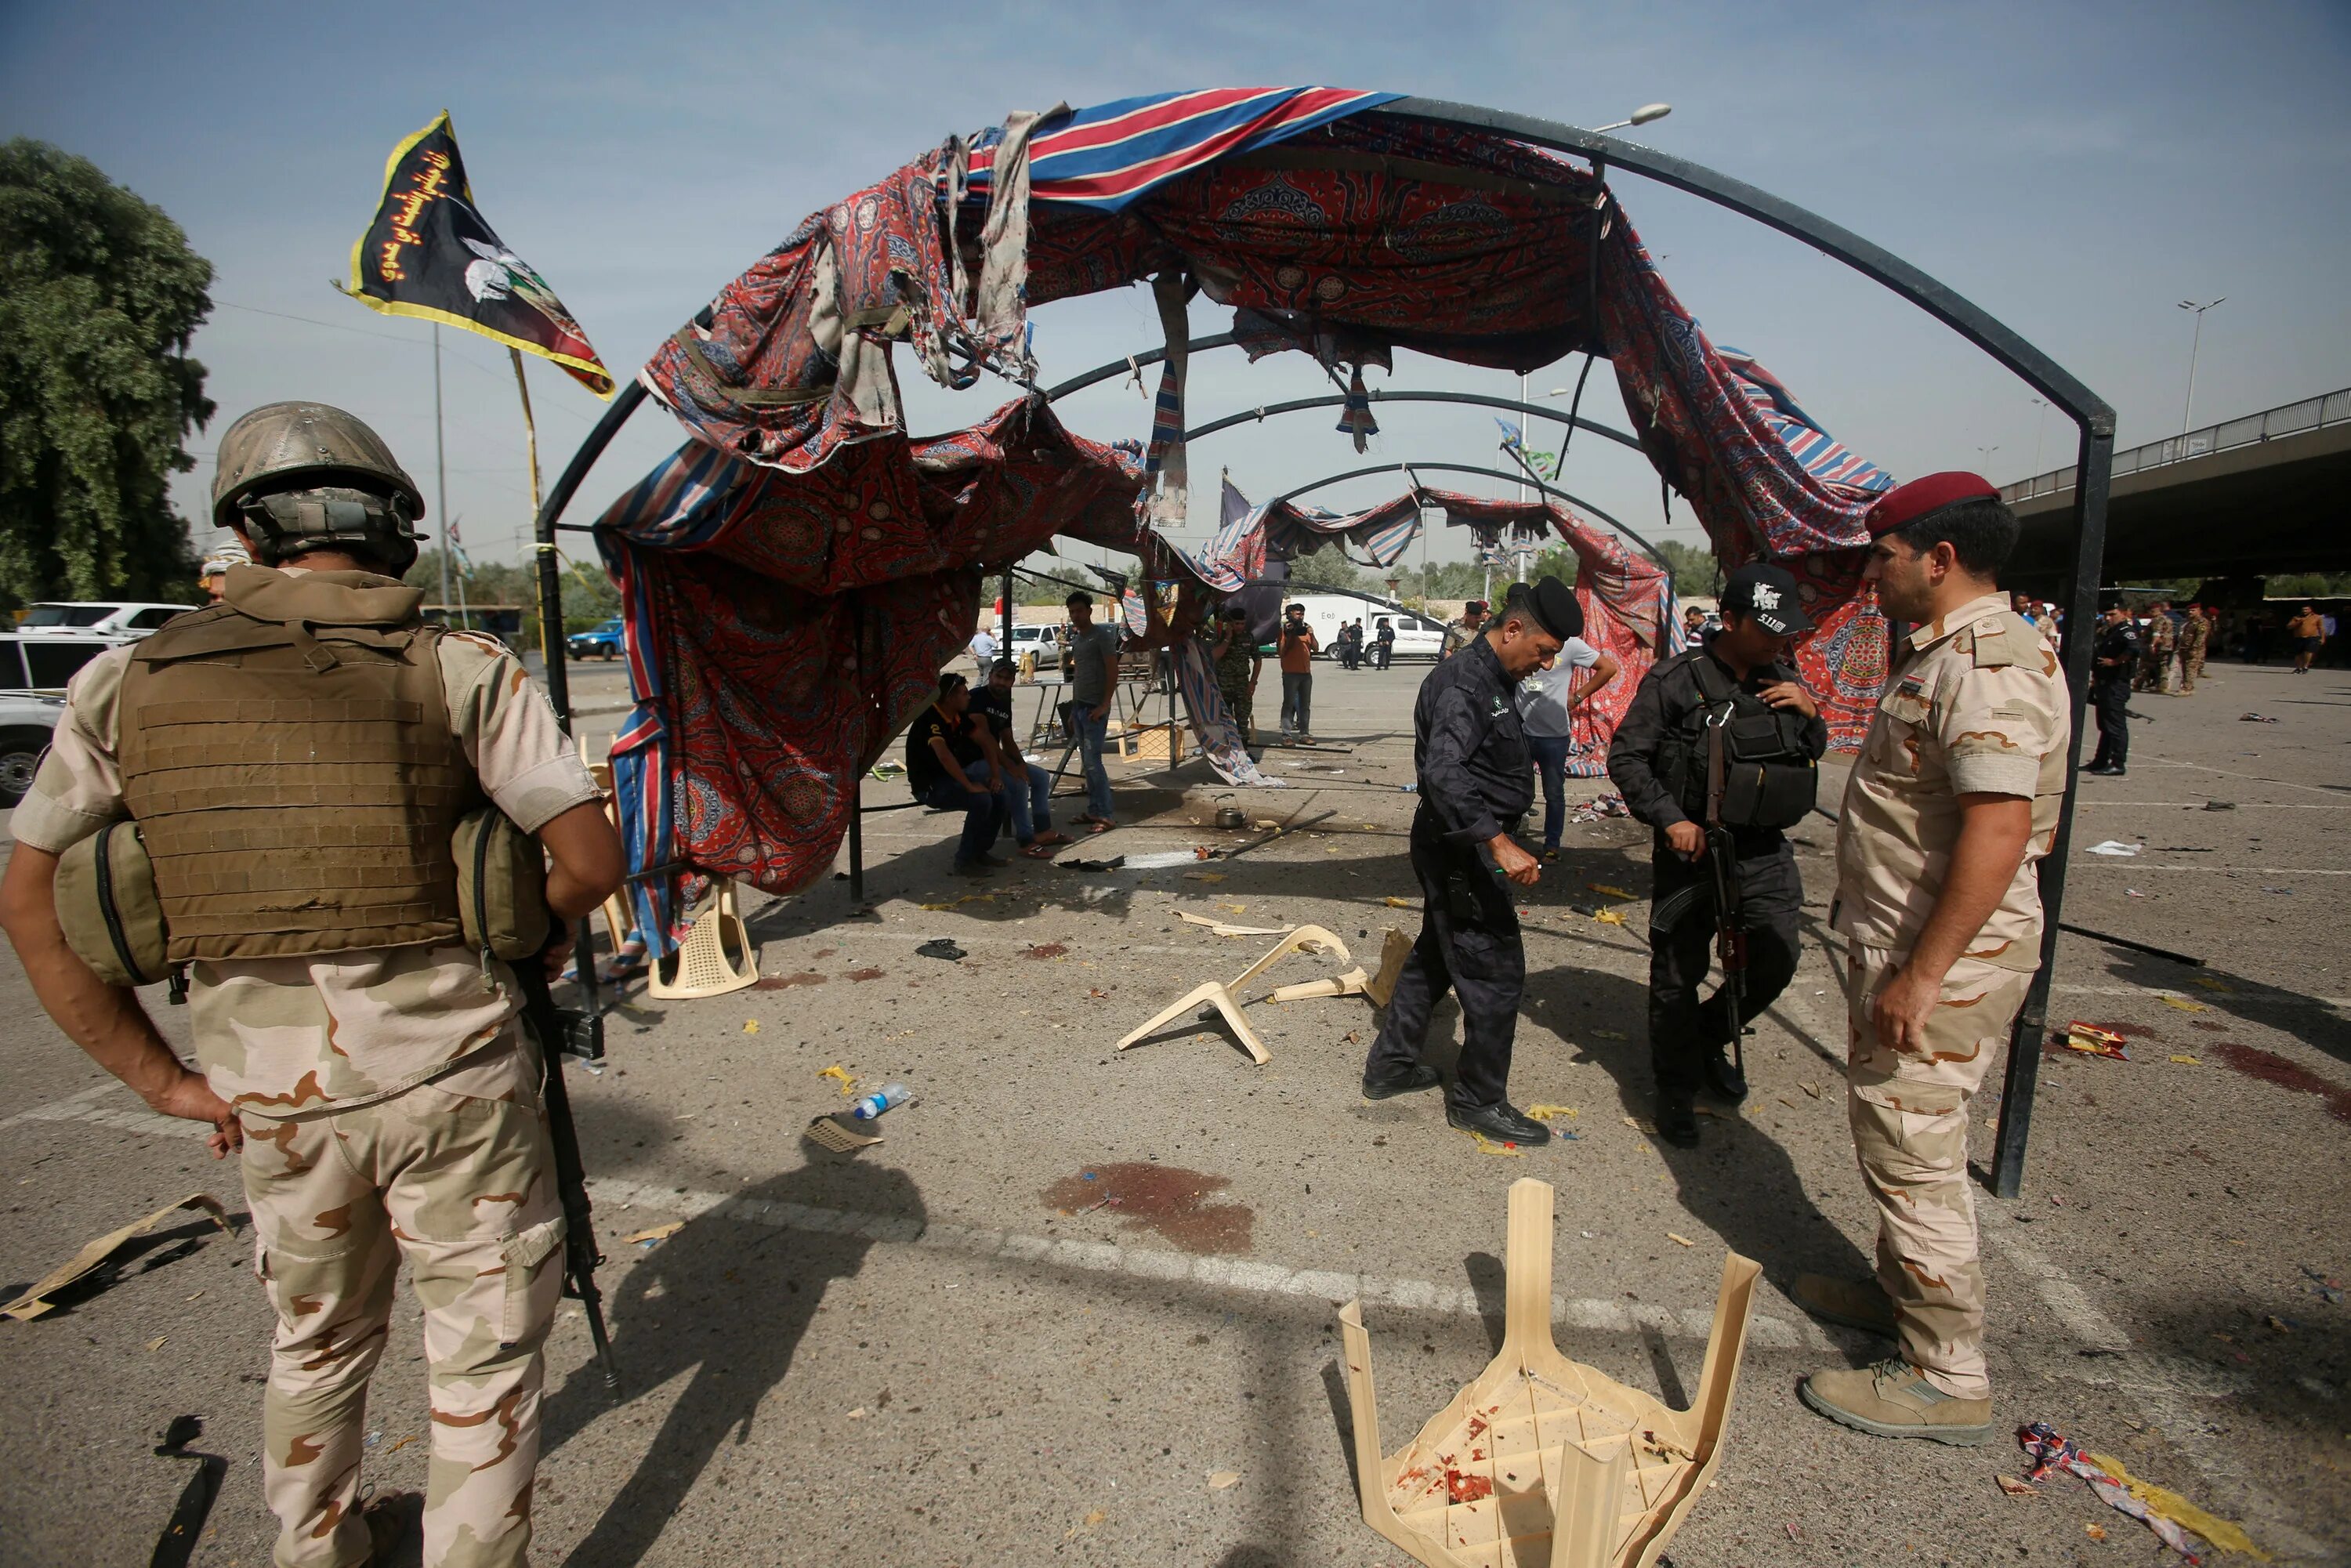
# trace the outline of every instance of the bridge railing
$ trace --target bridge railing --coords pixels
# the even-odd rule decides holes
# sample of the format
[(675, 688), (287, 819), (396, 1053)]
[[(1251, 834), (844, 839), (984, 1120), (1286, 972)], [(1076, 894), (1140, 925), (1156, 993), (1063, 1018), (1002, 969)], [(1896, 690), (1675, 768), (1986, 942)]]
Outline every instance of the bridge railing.
[[(2307, 399), (2116, 453), (2113, 470), (2115, 479), (2145, 470), (2351, 421), (2351, 388)], [(2074, 488), (2076, 470), (2071, 465), (2001, 486), (2001, 499), (2011, 504)]]

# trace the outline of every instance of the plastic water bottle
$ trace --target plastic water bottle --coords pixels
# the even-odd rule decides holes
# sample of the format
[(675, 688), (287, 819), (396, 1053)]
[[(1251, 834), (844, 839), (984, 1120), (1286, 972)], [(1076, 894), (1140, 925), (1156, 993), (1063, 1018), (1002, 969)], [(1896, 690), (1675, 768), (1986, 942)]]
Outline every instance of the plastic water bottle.
[(903, 1083), (887, 1084), (881, 1092), (856, 1098), (851, 1107), (851, 1114), (856, 1120), (870, 1120), (877, 1118), (889, 1110), (906, 1102), (911, 1096), (911, 1090)]

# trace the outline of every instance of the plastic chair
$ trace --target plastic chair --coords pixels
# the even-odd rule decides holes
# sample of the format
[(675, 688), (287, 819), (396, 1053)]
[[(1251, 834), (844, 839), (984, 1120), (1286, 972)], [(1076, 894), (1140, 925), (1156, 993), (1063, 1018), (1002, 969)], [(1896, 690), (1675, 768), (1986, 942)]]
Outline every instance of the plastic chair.
[[(695, 918), (674, 956), (672, 973), (664, 978), (663, 959), (653, 961), (647, 977), (648, 995), (659, 999), (693, 999), (726, 994), (755, 985), (760, 974), (747, 926), (737, 910), (733, 880), (720, 883), (716, 899)], [(729, 959), (726, 950), (729, 939), (740, 956), (739, 963)]]

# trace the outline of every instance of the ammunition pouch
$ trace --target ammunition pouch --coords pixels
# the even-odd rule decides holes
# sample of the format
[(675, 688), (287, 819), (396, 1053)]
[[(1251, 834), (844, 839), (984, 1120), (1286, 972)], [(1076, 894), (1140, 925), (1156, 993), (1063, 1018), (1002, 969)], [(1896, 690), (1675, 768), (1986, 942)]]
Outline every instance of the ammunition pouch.
[(526, 833), (494, 806), (484, 806), (461, 817), (453, 838), (463, 939), (472, 950), (512, 962), (534, 956), (544, 947), (552, 922), (547, 903), (545, 855), (536, 836)]
[(1725, 768), (1720, 810), (1721, 823), (1733, 828), (1786, 829), (1797, 825), (1813, 810), (1817, 800), (1818, 768), (1814, 761), (1789, 745), (1777, 714), (1734, 714), (1721, 726)]
[(151, 861), (137, 822), (126, 819), (71, 845), (60, 857), (55, 882), (55, 905), (68, 945), (104, 983), (117, 987), (140, 987), (163, 979), (171, 967), (167, 956), (168, 931)]

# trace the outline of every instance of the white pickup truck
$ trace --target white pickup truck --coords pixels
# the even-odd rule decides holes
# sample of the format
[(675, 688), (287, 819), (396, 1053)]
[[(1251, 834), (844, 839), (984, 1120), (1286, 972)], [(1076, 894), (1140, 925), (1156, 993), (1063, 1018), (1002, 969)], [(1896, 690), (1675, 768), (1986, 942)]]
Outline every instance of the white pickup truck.
[(64, 705), (62, 697), (19, 691), (0, 691), (0, 806), (14, 807), (27, 792), (39, 760), (48, 746)]

